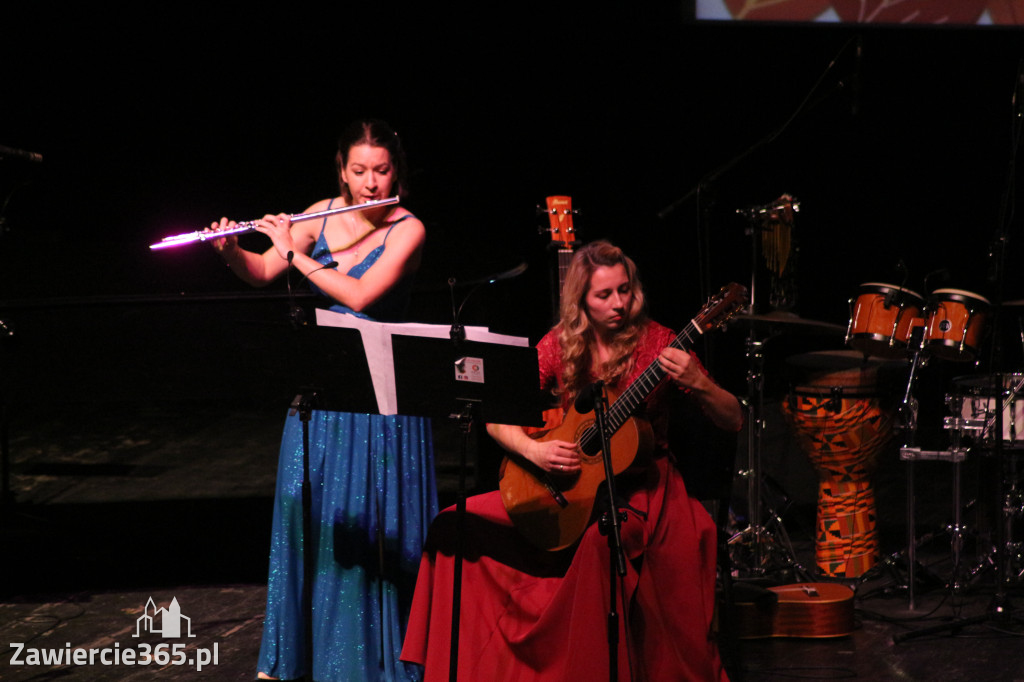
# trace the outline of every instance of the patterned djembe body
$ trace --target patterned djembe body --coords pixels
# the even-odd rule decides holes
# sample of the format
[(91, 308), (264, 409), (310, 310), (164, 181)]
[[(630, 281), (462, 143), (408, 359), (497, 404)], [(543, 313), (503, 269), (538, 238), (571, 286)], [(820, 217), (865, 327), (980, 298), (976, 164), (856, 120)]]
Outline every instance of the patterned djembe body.
[(892, 433), (892, 413), (881, 406), (877, 394), (877, 367), (858, 359), (863, 357), (856, 353), (834, 351), (805, 354), (814, 358), (802, 358), (814, 371), (802, 372), (800, 384), (794, 387), (788, 400), (783, 403), (783, 411), (796, 431), (799, 442), (817, 471), (819, 480), (815, 545), (817, 566), (823, 575), (838, 578), (860, 577), (877, 563), (879, 553), (877, 531), (875, 498), (871, 480), (880, 453)]

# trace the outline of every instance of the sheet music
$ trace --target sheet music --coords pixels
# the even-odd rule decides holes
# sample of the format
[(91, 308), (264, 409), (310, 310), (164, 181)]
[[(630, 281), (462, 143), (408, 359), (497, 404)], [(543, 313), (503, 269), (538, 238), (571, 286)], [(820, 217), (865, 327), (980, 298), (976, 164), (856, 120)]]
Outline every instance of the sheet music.
[[(397, 403), (392, 345), (392, 335), (401, 335), (431, 338), (449, 338), (451, 326), (445, 325), (436, 325), (416, 323), (382, 323), (324, 309), (316, 309), (316, 321), (319, 326), (331, 326), (359, 330), (366, 356), (380, 414), (385, 415), (397, 414)], [(528, 338), (492, 333), (487, 327), (471, 326), (465, 328), (466, 340), (523, 347), (529, 347)]]

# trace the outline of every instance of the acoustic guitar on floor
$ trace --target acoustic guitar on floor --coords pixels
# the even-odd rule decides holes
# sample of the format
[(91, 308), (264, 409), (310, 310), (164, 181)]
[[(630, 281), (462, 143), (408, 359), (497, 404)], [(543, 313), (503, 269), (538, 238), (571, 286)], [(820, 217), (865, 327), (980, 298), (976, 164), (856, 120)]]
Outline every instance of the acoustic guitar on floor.
[[(601, 439), (592, 414), (580, 414), (572, 407), (558, 427), (530, 435), (540, 441), (559, 440), (579, 443), (582, 471), (571, 475), (549, 474), (520, 456), (508, 456), (499, 486), (505, 507), (515, 527), (533, 544), (542, 549), (554, 551), (565, 548), (577, 541), (589, 525), (598, 488), (605, 478)], [(666, 374), (656, 359), (618, 397), (609, 393), (609, 407), (604, 421), (611, 451), (611, 461), (614, 474), (619, 474), (631, 465), (639, 452), (649, 451), (653, 446), (653, 434), (647, 421), (633, 417), (639, 406), (665, 378)], [(669, 345), (688, 352), (696, 339), (720, 325), (747, 303), (747, 291), (740, 284), (732, 283), (720, 289)]]
[(847, 636), (854, 631), (854, 592), (849, 587), (834, 583), (798, 583), (762, 589), (763, 594), (748, 602), (737, 599), (734, 611), (734, 625), (736, 636), (742, 639), (751, 639), (777, 637), (815, 638), (829, 638)]

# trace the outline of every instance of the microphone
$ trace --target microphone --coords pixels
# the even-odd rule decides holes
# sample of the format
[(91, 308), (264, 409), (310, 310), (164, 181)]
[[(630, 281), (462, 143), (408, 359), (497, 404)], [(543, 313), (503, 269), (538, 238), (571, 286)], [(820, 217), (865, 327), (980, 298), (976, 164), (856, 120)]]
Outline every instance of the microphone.
[(600, 380), (587, 386), (579, 393), (574, 402), (573, 406), (576, 412), (582, 415), (591, 412), (595, 409), (596, 402), (600, 399), (605, 384)]
[[(289, 316), (294, 327), (304, 326), (306, 323), (304, 310), (295, 303), (293, 291), (291, 283), (290, 275), (294, 252), (289, 251), (287, 255), (288, 266), (288, 275), (286, 276), (287, 288), (290, 309)], [(297, 285), (300, 286), (313, 274), (322, 270), (333, 269), (337, 268), (339, 264), (334, 260), (312, 270), (301, 278)]]
[(525, 262), (509, 270), (463, 284), (463, 286), (469, 286), (473, 287), (457, 307), (455, 301), (455, 288), (458, 283), (455, 277), (449, 277), (448, 283), (452, 312), (452, 325), (449, 332), (451, 340), (457, 345), (465, 340), (465, 329), (461, 322), (461, 312), (472, 295), (484, 285), (489, 285), (501, 281), (515, 278), (524, 273), (528, 267)]
[(319, 267), (312, 270), (307, 274), (302, 277), (298, 284), (300, 286), (313, 274), (322, 270), (336, 269), (339, 265), (337, 262), (333, 260)]
[(926, 274), (923, 280), (926, 292), (931, 289), (931, 282), (934, 278), (938, 278), (939, 283), (944, 283), (949, 281), (952, 278), (950, 270), (944, 268), (932, 271)]
[[(902, 294), (905, 288), (906, 283), (909, 277), (909, 270), (901, 257), (896, 266), (896, 270), (903, 273), (903, 276), (898, 290), (900, 293), (902, 302)], [(887, 311), (891, 306), (894, 296), (894, 292), (891, 290), (885, 294), (883, 306)]]
[(19, 149), (7, 147), (0, 145), (0, 159), (9, 158), (19, 158), (34, 163), (43, 163), (43, 158), (41, 154)]

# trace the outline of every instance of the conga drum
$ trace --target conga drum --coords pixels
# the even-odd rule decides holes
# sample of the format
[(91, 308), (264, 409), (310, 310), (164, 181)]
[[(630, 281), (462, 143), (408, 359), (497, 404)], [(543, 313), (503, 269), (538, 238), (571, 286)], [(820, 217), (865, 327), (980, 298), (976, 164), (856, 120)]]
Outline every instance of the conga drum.
[(903, 358), (906, 354), (914, 326), (923, 323), (921, 316), (925, 301), (920, 295), (910, 290), (889, 284), (872, 282), (861, 284), (855, 303), (853, 301), (846, 342), (853, 348), (861, 351), (865, 354), (888, 358)]
[(871, 479), (881, 451), (892, 434), (893, 413), (880, 405), (878, 394), (878, 371), (886, 362), (866, 359), (858, 351), (820, 351), (796, 356), (788, 361), (792, 385), (788, 400), (783, 402), (783, 412), (796, 431), (801, 446), (815, 468), (819, 478), (815, 538), (816, 564), (823, 575), (839, 578), (859, 577), (876, 565), (879, 555), (875, 499)]
[(925, 329), (924, 348), (937, 357), (954, 361), (973, 361), (977, 355), (985, 329), (991, 305), (988, 299), (972, 292), (956, 289), (938, 289), (933, 292), (930, 300), (929, 311)]

